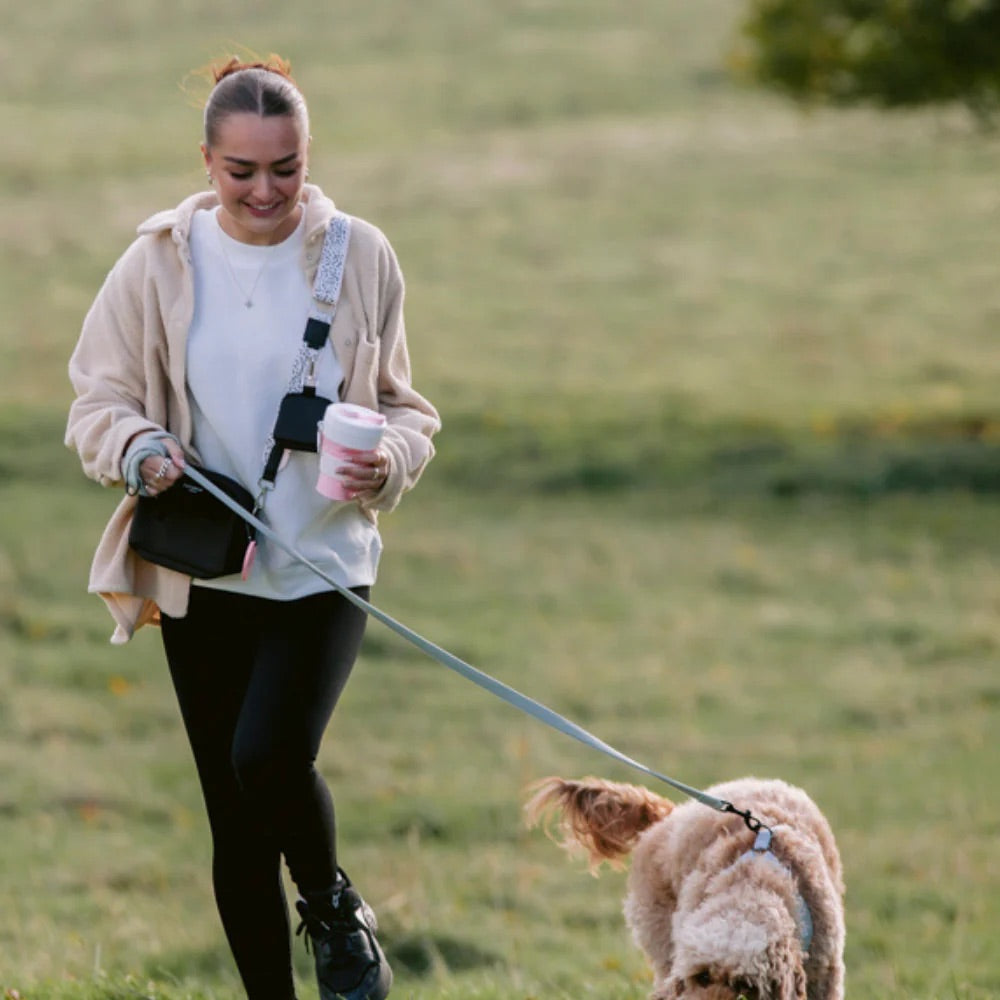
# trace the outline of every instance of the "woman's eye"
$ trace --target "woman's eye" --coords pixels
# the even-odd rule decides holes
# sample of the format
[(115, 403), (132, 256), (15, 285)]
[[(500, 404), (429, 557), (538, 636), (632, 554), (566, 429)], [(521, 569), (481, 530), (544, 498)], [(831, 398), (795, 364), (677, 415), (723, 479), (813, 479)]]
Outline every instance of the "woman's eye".
[(248, 180), (252, 175), (249, 173), (241, 173), (229, 172), (232, 179), (240, 181), (243, 180)]
[(281, 170), (275, 171), (276, 176), (285, 178), (294, 176), (298, 172), (298, 168), (287, 170)]

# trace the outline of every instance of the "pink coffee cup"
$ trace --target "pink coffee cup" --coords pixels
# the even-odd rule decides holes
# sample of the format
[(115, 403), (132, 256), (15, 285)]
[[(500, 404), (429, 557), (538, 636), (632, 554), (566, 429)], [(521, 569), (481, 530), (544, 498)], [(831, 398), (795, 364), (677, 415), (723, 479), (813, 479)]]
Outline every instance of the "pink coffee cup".
[(334, 403), (327, 407), (323, 420), (319, 427), (319, 444), (320, 468), (316, 489), (322, 495), (332, 500), (347, 501), (353, 499), (353, 492), (346, 489), (337, 471), (343, 461), (354, 461), (360, 458), (371, 458), (384, 433), (386, 422), (384, 415), (364, 407), (352, 404)]

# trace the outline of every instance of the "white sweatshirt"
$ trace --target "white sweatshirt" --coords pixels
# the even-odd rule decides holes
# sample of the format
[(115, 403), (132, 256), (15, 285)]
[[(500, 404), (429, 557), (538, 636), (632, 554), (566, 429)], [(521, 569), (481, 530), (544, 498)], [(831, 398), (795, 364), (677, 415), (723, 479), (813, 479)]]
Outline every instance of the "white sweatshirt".
[[(250, 245), (232, 239), (220, 228), (215, 209), (194, 212), (190, 240), (194, 269), (194, 312), (187, 343), (187, 378), (193, 418), (193, 442), (207, 467), (233, 477), (255, 495), (265, 459), (265, 448), (281, 400), (286, 391), (312, 302), (311, 290), (301, 266), (304, 238), (302, 221), (291, 236), (275, 246)], [(280, 536), (345, 587), (374, 584), (382, 545), (377, 529), (354, 502), (338, 504), (315, 491), (319, 460), (315, 453), (291, 452), (266, 500), (263, 518)], [(195, 583), (284, 601), (328, 589), (328, 585), (266, 539), (260, 538), (254, 567), (246, 582), (238, 575)], [(320, 351), (317, 394), (336, 401), (343, 374), (333, 351)]]

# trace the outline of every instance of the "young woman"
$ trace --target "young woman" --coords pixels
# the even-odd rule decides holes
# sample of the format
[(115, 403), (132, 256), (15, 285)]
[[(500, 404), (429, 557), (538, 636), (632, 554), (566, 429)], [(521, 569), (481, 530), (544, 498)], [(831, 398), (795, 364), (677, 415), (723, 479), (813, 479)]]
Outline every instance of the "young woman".
[[(317, 187), (307, 184), (310, 135), (307, 107), (284, 62), (273, 56), (267, 63), (230, 63), (218, 69), (205, 110), (202, 152), (212, 190), (197, 194), (140, 225), (138, 237), (115, 265), (87, 315), (69, 369), (76, 396), (69, 415), (66, 443), (78, 451), (86, 474), (105, 485), (128, 487), (96, 550), (89, 588), (104, 597), (118, 625), (113, 642), (125, 642), (141, 624), (160, 623), (166, 656), (200, 779), (213, 839), (213, 880), (221, 920), (250, 1000), (294, 1000), (289, 914), (280, 876), (283, 856), (301, 897), (296, 904), (313, 944), (322, 1000), (380, 1000), (388, 994), (392, 974), (376, 938), (375, 918), (337, 862), (333, 798), (314, 765), (324, 730), (355, 662), (366, 621), (363, 611), (264, 539), (250, 574), (199, 581), (144, 561), (127, 544), (136, 493), (155, 497), (176, 486), (188, 459), (231, 476), (256, 495), (266, 444), (313, 306), (312, 282), (334, 205)], [(339, 305), (316, 370), (318, 394), (379, 410), (388, 422), (378, 451), (341, 464), (339, 471), (353, 499), (335, 503), (316, 492), (317, 455), (291, 451), (268, 494), (263, 516), (270, 526), (340, 584), (368, 597), (381, 551), (376, 515), (394, 508), (431, 459), (439, 418), (433, 406), (412, 388), (403, 317), (403, 280), (392, 248), (378, 228), (353, 217)]]

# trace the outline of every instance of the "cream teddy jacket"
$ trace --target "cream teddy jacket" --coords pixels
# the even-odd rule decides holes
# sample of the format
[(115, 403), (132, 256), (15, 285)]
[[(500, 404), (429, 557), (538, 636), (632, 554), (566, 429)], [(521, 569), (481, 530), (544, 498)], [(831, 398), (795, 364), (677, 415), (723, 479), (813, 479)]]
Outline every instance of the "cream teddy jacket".
[[(121, 461), (129, 441), (137, 434), (164, 429), (177, 437), (187, 454), (199, 461), (191, 442), (192, 421), (185, 379), (186, 339), (194, 308), (192, 265), (188, 239), (193, 212), (219, 203), (213, 191), (186, 198), (177, 208), (156, 214), (138, 228), (138, 237), (111, 270), (84, 321), (81, 336), (69, 362), (69, 376), (77, 395), (67, 418), (66, 445), (78, 451), (85, 474), (106, 486), (122, 486)], [(329, 341), (344, 372), (342, 400), (382, 411), (388, 422), (382, 447), (389, 457), (389, 474), (382, 491), (363, 507), (370, 519), (395, 507), (404, 492), (413, 486), (435, 451), (431, 439), (441, 425), (435, 408), (412, 388), (403, 314), (404, 284), (395, 255), (385, 236), (372, 225), (354, 217), (341, 295)], [(123, 643), (143, 624), (158, 622), (160, 610), (176, 618), (185, 615), (191, 578), (142, 560), (128, 546), (128, 534), (136, 498), (125, 495), (100, 539), (91, 568), (89, 591), (104, 598), (118, 626), (111, 641)], [(334, 205), (318, 188), (307, 184), (304, 190), (305, 228), (304, 270), (311, 286)]]

